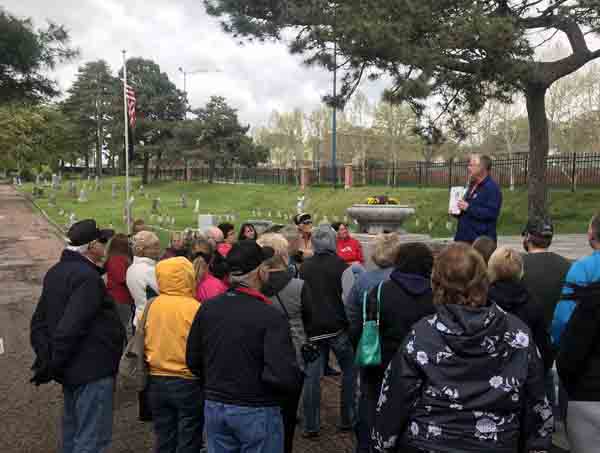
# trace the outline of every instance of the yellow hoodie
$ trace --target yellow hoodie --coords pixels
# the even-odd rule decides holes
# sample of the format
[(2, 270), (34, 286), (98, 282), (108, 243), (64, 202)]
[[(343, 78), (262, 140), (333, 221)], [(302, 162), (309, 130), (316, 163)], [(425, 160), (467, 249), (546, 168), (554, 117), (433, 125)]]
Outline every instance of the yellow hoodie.
[(160, 294), (152, 304), (149, 310), (146, 324), (145, 341), (145, 355), (151, 375), (160, 376), (169, 376), (185, 378), (195, 378), (186, 365), (186, 352), (187, 340), (191, 326), (200, 305), (193, 295), (195, 284), (195, 277), (192, 263), (184, 257), (177, 257), (158, 262), (156, 269), (156, 275)]

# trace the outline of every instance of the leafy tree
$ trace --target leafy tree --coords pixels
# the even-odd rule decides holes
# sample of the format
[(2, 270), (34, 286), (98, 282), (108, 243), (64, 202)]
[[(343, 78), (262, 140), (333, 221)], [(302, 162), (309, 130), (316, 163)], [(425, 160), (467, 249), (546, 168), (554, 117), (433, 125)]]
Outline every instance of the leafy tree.
[[(135, 89), (137, 102), (136, 111), (137, 115), (136, 136), (136, 141), (144, 141), (144, 146), (136, 148), (136, 152), (141, 151), (143, 155), (144, 170), (142, 180), (145, 185), (148, 181), (150, 155), (153, 154), (155, 158), (155, 177), (159, 173), (161, 164), (164, 154), (177, 151), (177, 147), (170, 146), (175, 135), (174, 130), (177, 122), (184, 119), (187, 106), (185, 94), (181, 91), (169, 80), (168, 75), (160, 70), (160, 66), (151, 60), (140, 58), (127, 59), (128, 84)], [(120, 130), (123, 131), (122, 118), (122, 113), (120, 119), (121, 123)], [(121, 68), (119, 78), (123, 76)], [(123, 101), (121, 96), (121, 106)]]
[(203, 149), (203, 158), (209, 162), (209, 183), (213, 181), (215, 168), (217, 164), (227, 167), (239, 160), (241, 146), (246, 146), (243, 152), (248, 153), (247, 143), (245, 138), (250, 126), (242, 126), (239, 122), (236, 110), (227, 104), (225, 98), (218, 96), (212, 96), (205, 107), (195, 110), (200, 133), (196, 138), (196, 143)]
[(76, 79), (68, 92), (68, 97), (63, 104), (64, 111), (79, 124), (80, 131), (84, 137), (95, 137), (96, 152), (95, 159), (96, 175), (101, 177), (102, 173), (103, 150), (105, 150), (107, 129), (114, 116), (118, 115), (119, 109), (114, 109), (120, 98), (122, 103), (122, 96), (119, 96), (118, 82), (112, 75), (108, 64), (103, 60), (87, 62), (79, 68)]
[[(225, 30), (239, 37), (266, 39), (285, 39), (293, 53), (303, 54), (307, 63), (333, 68), (332, 42), (337, 44), (338, 59), (346, 70), (339, 98), (330, 100), (335, 104), (351, 94), (366, 73), (375, 78), (385, 73), (392, 78), (392, 86), (384, 96), (395, 103), (409, 102), (418, 114), (423, 112), (426, 98), (435, 96), (453, 118), (460, 110), (475, 114), (489, 98), (507, 102), (515, 91), (525, 94), (530, 132), (529, 203), (530, 214), (543, 214), (546, 209), (546, 158), (550, 147), (544, 96), (553, 83), (600, 56), (600, 50), (590, 51), (585, 33), (598, 30), (600, 26), (600, 0), (496, 0), (482, 1), (460, 0), (397, 0), (342, 1), (330, 0), (276, 0), (272, 1), (232, 0), (205, 0), (208, 13), (222, 17)], [(535, 60), (535, 44), (528, 37), (535, 31), (556, 31), (565, 35), (570, 45), (570, 55), (554, 61)]]
[(20, 19), (0, 8), (0, 103), (15, 102), (38, 102), (56, 96), (58, 92), (55, 82), (48, 78), (47, 71), (54, 68), (57, 63), (70, 60), (76, 56), (78, 51), (70, 47), (70, 38), (66, 29), (62, 26), (50, 22), (45, 29), (34, 30), (31, 19)]

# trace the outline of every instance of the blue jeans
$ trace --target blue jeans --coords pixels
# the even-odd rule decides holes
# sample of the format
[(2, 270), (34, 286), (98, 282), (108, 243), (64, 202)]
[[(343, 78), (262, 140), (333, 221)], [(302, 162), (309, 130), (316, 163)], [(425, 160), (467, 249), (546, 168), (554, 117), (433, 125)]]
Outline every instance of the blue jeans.
[(102, 453), (107, 451), (112, 439), (113, 407), (113, 401), (115, 386), (115, 377), (109, 377), (78, 386), (63, 386), (64, 403), (63, 422), (63, 432), (62, 453)]
[(208, 400), (205, 403), (205, 413), (208, 449), (208, 453), (281, 453), (284, 449), (284, 434), (281, 410), (278, 406), (272, 407), (246, 407), (226, 404)]
[(351, 429), (354, 421), (353, 411), (354, 397), (353, 393), (354, 385), (354, 352), (347, 333), (342, 333), (336, 337), (319, 341), (322, 351), (319, 359), (306, 365), (306, 374), (304, 392), (304, 431), (310, 433), (320, 432), (320, 414), (321, 392), (320, 381), (324, 367), (324, 360), (328, 360), (323, 353), (323, 346), (329, 346), (334, 353), (342, 371), (342, 381), (340, 403), (341, 422), (339, 427)]
[(148, 388), (148, 393), (154, 428), (157, 439), (157, 445), (155, 453), (198, 453), (203, 445), (203, 430), (204, 426), (203, 407), (203, 389), (201, 384), (198, 380), (170, 377), (150, 376)]

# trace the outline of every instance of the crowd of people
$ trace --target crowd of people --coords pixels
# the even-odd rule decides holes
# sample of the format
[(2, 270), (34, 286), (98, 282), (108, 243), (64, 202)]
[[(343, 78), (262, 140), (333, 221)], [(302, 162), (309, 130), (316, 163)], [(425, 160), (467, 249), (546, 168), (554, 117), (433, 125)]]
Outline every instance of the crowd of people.
[[(355, 433), (355, 452), (550, 452), (556, 417), (565, 424), (573, 453), (592, 453), (600, 440), (600, 308), (600, 216), (593, 217), (587, 230), (593, 254), (573, 263), (550, 251), (554, 231), (549, 219), (533, 219), (523, 228), (523, 252), (496, 245), (495, 237), (477, 236), (452, 243), (436, 254), (425, 243), (406, 243), (397, 232), (376, 236), (367, 264), (360, 244), (343, 224), (313, 226), (311, 214), (301, 212), (289, 225), (259, 234), (251, 223), (236, 227), (228, 222), (193, 235), (174, 233), (163, 251), (158, 236), (136, 220), (131, 236), (100, 229), (91, 218), (74, 224), (67, 233), (69, 242), (58, 263), (48, 271), (31, 324), (31, 342), (36, 355), (32, 382), (38, 385), (56, 380), (63, 387), (62, 453), (103, 452), (110, 448), (114, 397), (124, 345), (142, 328), (147, 386), (139, 395), (139, 417), (153, 424), (157, 453), (293, 452), (296, 427), (307, 441), (321, 438), (321, 380), (325, 374), (340, 374), (339, 431)], [(368, 341), (366, 325), (375, 321), (378, 353), (367, 364), (359, 358)], [(493, 192), (493, 186), (486, 182), (482, 187)]]

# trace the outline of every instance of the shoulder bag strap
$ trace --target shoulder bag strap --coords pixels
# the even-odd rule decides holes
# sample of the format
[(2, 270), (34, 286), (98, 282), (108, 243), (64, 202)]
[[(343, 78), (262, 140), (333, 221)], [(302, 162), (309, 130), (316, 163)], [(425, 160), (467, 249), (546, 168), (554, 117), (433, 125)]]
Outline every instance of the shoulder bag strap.
[(289, 322), (290, 319), (289, 314), (286, 308), (282, 302), (280, 298), (279, 293), (275, 294), (275, 296), (277, 299), (285, 314)]
[(381, 294), (383, 283), (383, 281), (379, 283), (377, 291), (377, 325), (379, 325), (380, 321), (380, 310), (381, 298)]
[(142, 326), (145, 330), (146, 322), (150, 306), (152, 303), (156, 298), (152, 298), (148, 300), (145, 306), (143, 314), (141, 319), (140, 326), (141, 328)]

